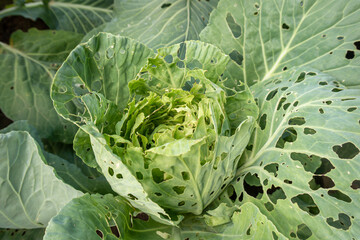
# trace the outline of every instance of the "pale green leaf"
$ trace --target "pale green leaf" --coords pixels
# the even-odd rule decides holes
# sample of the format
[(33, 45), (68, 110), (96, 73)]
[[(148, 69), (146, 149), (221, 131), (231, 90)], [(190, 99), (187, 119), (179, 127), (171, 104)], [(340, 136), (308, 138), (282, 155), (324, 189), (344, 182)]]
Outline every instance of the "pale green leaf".
[(54, 109), (50, 96), (50, 87), (52, 79), (56, 71), (71, 50), (81, 40), (81, 35), (69, 32), (61, 31), (40, 31), (35, 29), (31, 29), (26, 33), (20, 31), (16, 32), (12, 35), (11, 44), (0, 43), (0, 67), (2, 71), (0, 85), (0, 107), (6, 116), (13, 120), (27, 120), (32, 125), (37, 128), (41, 137), (50, 137), (54, 140), (69, 142), (74, 134), (76, 129), (71, 123), (66, 121), (59, 116)]
[(356, 0), (343, 1), (331, 0), (273, 0), (269, 1), (247, 0), (236, 1), (232, 0), (221, 0), (217, 9), (212, 12), (209, 25), (201, 32), (201, 40), (215, 44), (232, 57), (238, 64), (238, 78), (250, 85), (270, 78), (292, 67), (311, 66), (335, 77), (343, 84), (349, 86), (359, 86), (358, 76), (360, 72), (359, 61), (359, 48), (360, 32), (355, 30), (360, 19), (360, 2)]
[(218, 0), (205, 1), (189, 0), (126, 0), (115, 0), (114, 19), (110, 22), (105, 24), (97, 29), (97, 32), (102, 31), (129, 37), (133, 38), (154, 49), (161, 47), (167, 46), (189, 40), (195, 40), (199, 39), (200, 31), (207, 25), (210, 13), (217, 6)]
[(39, 1), (23, 5), (25, 6), (9, 8), (0, 12), (0, 18), (8, 16), (20, 15), (27, 18), (34, 20), (38, 18), (42, 19), (51, 29), (58, 30), (62, 30), (85, 34), (91, 30), (111, 20), (113, 13), (112, 6), (113, 8), (113, 0), (98, 1), (94, 0), (81, 1), (79, 0), (57, 0), (53, 1), (49, 1), (48, 6)]
[(1, 216), (0, 223), (0, 227), (5, 228), (16, 228), (20, 229), (27, 228), (41, 228), (46, 226), (49, 220), (59, 212), (62, 207), (75, 197), (81, 196), (83, 194), (64, 183), (55, 176), (54, 169), (47, 165), (41, 149), (27, 132), (21, 132), (13, 131), (6, 134), (0, 134), (0, 181), (1, 189), (0, 200), (1, 204), (0, 211)]
[(135, 213), (135, 209), (120, 197), (115, 197), (111, 195), (83, 195), (85, 196), (73, 200), (61, 210), (59, 214), (52, 219), (46, 231), (45, 240), (78, 239), (87, 239), (91, 240), (106, 239), (128, 239), (134, 240), (139, 239), (160, 240), (165, 238), (160, 237), (159, 232), (170, 236), (172, 227), (156, 223), (145, 214), (141, 213), (144, 220), (139, 219)]
[(241, 165), (238, 170), (236, 179), (226, 190), (220, 198), (222, 202), (230, 204), (240, 204), (244, 202), (253, 202), (260, 210), (277, 228), (285, 236), (298, 239), (355, 239), (360, 235), (359, 214), (359, 168), (360, 160), (359, 149), (360, 145), (359, 136), (360, 105), (359, 90), (355, 89), (347, 89), (339, 84), (334, 77), (315, 70), (291, 70), (276, 77), (252, 86), (252, 90), (260, 108), (260, 115), (256, 129), (244, 155), (241, 160)]

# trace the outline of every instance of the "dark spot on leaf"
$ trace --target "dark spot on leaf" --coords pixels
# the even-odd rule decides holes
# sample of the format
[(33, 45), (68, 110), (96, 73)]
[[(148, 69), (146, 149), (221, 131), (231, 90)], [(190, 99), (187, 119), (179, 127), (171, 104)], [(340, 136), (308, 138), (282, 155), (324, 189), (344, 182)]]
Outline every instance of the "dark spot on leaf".
[(235, 21), (232, 15), (230, 14), (232, 13), (228, 13), (226, 19), (228, 25), (232, 33), (235, 38), (239, 38), (241, 35), (241, 26), (235, 22)]
[(287, 30), (290, 28), (289, 25), (288, 25), (285, 23), (282, 24), (282, 29)]
[(356, 41), (355, 43), (354, 41), (354, 44), (357, 50), (360, 50), (360, 41)]
[(347, 195), (338, 190), (329, 190), (328, 193), (329, 195), (338, 199), (339, 200), (349, 203), (353, 200)]
[(260, 118), (259, 121), (259, 125), (262, 131), (263, 130), (264, 130), (266, 126), (266, 122), (267, 114), (263, 114)]
[(352, 183), (351, 188), (353, 188), (355, 190), (360, 189), (360, 180), (354, 180)]
[(338, 216), (339, 219), (335, 221), (334, 220), (332, 217), (327, 218), (326, 221), (329, 225), (335, 228), (344, 230), (348, 230), (350, 228), (351, 224), (351, 220), (349, 216), (343, 213), (339, 213)]
[(269, 101), (274, 98), (278, 91), (278, 89), (276, 89), (272, 91), (267, 95), (266, 100)]
[(354, 144), (350, 142), (346, 142), (340, 146), (340, 145), (333, 146), (333, 151), (337, 154), (339, 158), (344, 159), (353, 159), (357, 154), (358, 156), (359, 150)]
[(12, 90), (15, 88), (12, 86), (9, 88)]
[(291, 199), (292, 203), (297, 204), (301, 210), (305, 211), (306, 212), (310, 215), (314, 216), (319, 214), (320, 212), (319, 208), (318, 207), (315, 203), (312, 197), (308, 194), (300, 194), (292, 198)]
[(346, 59), (353, 59), (355, 56), (355, 52), (350, 50), (348, 50), (345, 56)]
[(233, 50), (229, 55), (232, 60), (235, 61), (238, 65), (242, 65), (243, 57), (237, 50)]
[(165, 3), (161, 5), (161, 8), (166, 8), (172, 5), (170, 4), (172, 3)]
[(301, 224), (297, 226), (297, 233), (296, 233), (297, 235), (300, 240), (305, 240), (311, 237), (312, 233), (312, 232), (308, 226), (304, 224)]

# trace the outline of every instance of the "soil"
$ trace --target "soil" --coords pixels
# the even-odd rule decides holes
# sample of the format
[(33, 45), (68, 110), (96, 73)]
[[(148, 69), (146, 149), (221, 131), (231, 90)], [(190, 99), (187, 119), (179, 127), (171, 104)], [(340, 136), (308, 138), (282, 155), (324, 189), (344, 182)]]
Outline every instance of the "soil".
[[(18, 30), (21, 30), (25, 32), (34, 27), (41, 30), (48, 29), (50, 28), (40, 19), (35, 20), (37, 21), (33, 21), (29, 19), (27, 19), (21, 16), (10, 16), (2, 19), (1, 18), (0, 25), (0, 41), (9, 44), (10, 38), (12, 33)], [(13, 121), (6, 117), (0, 108), (0, 129), (7, 127), (7, 126), (13, 122)], [(12, 3), (12, 0), (1, 0), (0, 3), (0, 10), (4, 8), (7, 5)]]

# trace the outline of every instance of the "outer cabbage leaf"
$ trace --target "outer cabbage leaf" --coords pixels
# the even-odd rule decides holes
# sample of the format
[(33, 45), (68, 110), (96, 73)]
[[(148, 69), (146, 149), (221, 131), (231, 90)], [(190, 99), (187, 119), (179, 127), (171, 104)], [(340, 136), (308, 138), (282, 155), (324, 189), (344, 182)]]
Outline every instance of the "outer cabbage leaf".
[(188, 0), (184, 1), (168, 0), (116, 0), (115, 3), (114, 17), (112, 21), (101, 26), (88, 34), (89, 37), (100, 31), (107, 32), (133, 38), (154, 49), (178, 43), (189, 40), (195, 40), (199, 39), (199, 34), (203, 28), (207, 25), (210, 13), (217, 6), (218, 0), (204, 1), (198, 1)]
[(75, 197), (80, 197), (82, 193), (69, 186), (56, 177), (53, 168), (47, 165), (41, 149), (32, 137), (26, 132), (13, 131), (6, 134), (0, 134), (0, 165), (0, 176), (1, 192), (0, 197), (1, 207), (0, 212), (2, 216), (0, 223), (0, 227), (5, 228), (16, 228), (20, 229), (27, 228), (40, 228), (45, 227), (50, 219), (59, 212), (59, 210)]
[(17, 240), (36, 239), (43, 239), (44, 233), (45, 235), (45, 229), (43, 228), (39, 228), (41, 229), (20, 229), (22, 230), (16, 229), (0, 229), (0, 239), (3, 240)]
[(54, 140), (67, 142), (71, 141), (76, 129), (70, 122), (66, 121), (59, 116), (54, 109), (50, 97), (50, 87), (52, 79), (57, 69), (68, 54), (79, 42), (82, 36), (74, 33), (62, 31), (40, 31), (35, 29), (31, 29), (26, 33), (18, 31), (13, 34), (11, 38), (11, 44), (0, 43), (0, 67), (2, 71), (0, 85), (0, 106), (5, 115), (12, 120), (28, 120), (29, 123), (37, 128), (41, 137), (45, 138), (50, 137)]
[(20, 15), (27, 18), (34, 20), (38, 18), (42, 19), (51, 29), (69, 31), (77, 33), (86, 34), (91, 30), (111, 20), (113, 13), (112, 7), (113, 5), (113, 0), (98, 1), (94, 0), (81, 1), (79, 0), (58, 0), (54, 1), (50, 1), (46, 4), (42, 1), (36, 1), (31, 3), (27, 3), (21, 6), (17, 6), (0, 11), (0, 18), (8, 16)]
[(213, 11), (208, 25), (201, 34), (201, 40), (215, 44), (232, 57), (238, 64), (237, 74), (242, 80), (250, 85), (270, 78), (292, 67), (311, 66), (335, 77), (343, 84), (347, 86), (359, 86), (358, 76), (360, 72), (359, 62), (360, 34), (356, 29), (357, 24), (360, 20), (360, 2), (356, 0), (343, 1), (331, 0), (294, 0), (290, 1), (284, 0), (261, 1), (253, 0), (221, 0), (217, 9)]
[(347, 239), (356, 238), (360, 235), (359, 216), (359, 175), (359, 121), (360, 117), (359, 108), (359, 90), (353, 89), (347, 89), (339, 84), (334, 77), (312, 70), (301, 70), (291, 70), (271, 79), (252, 86), (252, 89), (260, 107), (260, 115), (257, 127), (242, 159), (235, 179), (220, 198), (221, 202), (238, 205), (249, 202), (254, 203), (267, 218), (272, 221), (279, 231), (289, 238), (304, 239)]
[[(59, 214), (52, 219), (46, 230), (45, 240), (58, 239), (89, 239), (89, 240), (102, 238), (103, 239), (145, 239), (165, 239), (160, 236), (169, 236), (172, 232), (172, 227), (156, 223), (145, 214), (141, 213), (136, 214), (136, 210), (119, 196), (105, 195), (106, 196), (96, 195), (85, 195), (72, 201), (61, 210)], [(142, 216), (143, 220), (138, 217)]]

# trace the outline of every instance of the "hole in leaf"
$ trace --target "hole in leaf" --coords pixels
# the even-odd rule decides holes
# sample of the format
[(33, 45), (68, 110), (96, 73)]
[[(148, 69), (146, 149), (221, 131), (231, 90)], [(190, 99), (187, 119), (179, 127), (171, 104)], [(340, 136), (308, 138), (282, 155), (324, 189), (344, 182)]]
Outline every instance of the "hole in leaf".
[(303, 117), (293, 117), (295, 118), (291, 118), (288, 122), (289, 125), (302, 125), (306, 123), (305, 118)]
[(307, 135), (312, 135), (316, 133), (316, 130), (315, 130), (311, 128), (304, 128), (304, 134)]
[(281, 187), (275, 187), (273, 184), (270, 189), (269, 187), (268, 191), (267, 189), (267, 194), (272, 202), (275, 204), (277, 203), (277, 200), (282, 199), (286, 199), (286, 196), (284, 192)]
[(356, 107), (352, 107), (347, 109), (348, 112), (352, 112), (356, 110), (358, 108)]
[(319, 82), (319, 85), (324, 86), (324, 85), (328, 85), (328, 83), (323, 81)]
[(182, 201), (178, 203), (178, 206), (181, 206), (185, 205), (185, 201)]
[(360, 41), (356, 41), (355, 43), (354, 41), (354, 44), (357, 50), (360, 50)]
[(324, 110), (321, 108), (319, 108), (319, 110), (320, 114), (324, 114)]
[(185, 43), (181, 43), (179, 48), (177, 52), (177, 56), (182, 60), (184, 60), (186, 55), (186, 45)]
[(235, 38), (239, 38), (241, 35), (241, 26), (236, 23), (233, 17), (230, 13), (228, 13), (226, 19), (228, 25), (232, 33)]
[(290, 28), (289, 25), (288, 25), (285, 23), (282, 24), (282, 29), (287, 30)]
[(301, 210), (305, 211), (306, 212), (310, 215), (314, 216), (319, 214), (320, 212), (319, 208), (318, 207), (315, 203), (312, 197), (308, 194), (299, 194), (291, 199), (292, 203), (297, 204)]
[(157, 196), (162, 196), (162, 194), (158, 192), (153, 193)]
[(138, 198), (132, 194), (128, 194), (128, 197), (132, 200), (138, 200)]
[(329, 190), (328, 193), (329, 195), (338, 199), (339, 200), (349, 203), (353, 200), (347, 195), (338, 190)]
[(296, 100), (293, 104), (294, 107), (298, 106), (299, 102), (297, 101)]
[(103, 234), (101, 230), (97, 229), (96, 232), (98, 236), (102, 239), (103, 239)]
[(278, 238), (277, 234), (273, 231), (272, 230), (272, 235), (274, 240), (278, 240)]
[(154, 168), (153, 170), (152, 168), (152, 175), (154, 182), (159, 183), (163, 182), (167, 180), (172, 179), (172, 176), (162, 171), (158, 168)]
[(270, 173), (273, 173), (276, 178), (277, 176), (277, 172), (279, 168), (278, 169), (279, 165), (280, 164), (274, 163), (272, 163), (267, 165), (263, 168)]
[(173, 56), (171, 55), (167, 55), (164, 59), (168, 64), (169, 62), (169, 64), (173, 62)]
[(343, 36), (339, 36), (338, 35), (337, 40), (343, 40), (345, 38)]
[(354, 180), (352, 183), (351, 188), (353, 188), (355, 190), (360, 188), (360, 180)]
[(113, 169), (109, 167), (108, 170), (109, 175), (112, 176), (114, 175), (114, 170)]
[(186, 67), (185, 66), (184, 62), (183, 61), (179, 61), (176, 63), (177, 67), (182, 68)]
[(321, 158), (321, 163), (320, 167), (316, 170), (315, 174), (325, 174), (329, 172), (333, 169), (335, 169), (335, 168), (328, 159), (324, 158)]
[(172, 5), (170, 4), (172, 3), (165, 3), (161, 5), (161, 8), (166, 8)]
[(243, 182), (244, 189), (248, 195), (249, 195), (255, 198), (259, 198), (259, 200), (264, 192), (258, 176), (255, 174), (253, 175), (249, 173), (245, 176), (245, 178)]
[(189, 180), (190, 178), (190, 174), (187, 172), (181, 172), (183, 180)]
[(314, 72), (307, 72), (306, 75), (312, 76), (316, 76), (317, 74)]
[(288, 184), (292, 184), (292, 181), (287, 179), (286, 180), (285, 178), (284, 183)]
[(138, 213), (134, 218), (137, 219), (139, 219), (144, 221), (148, 221), (149, 220), (149, 216), (145, 213), (143, 212)]
[(259, 123), (259, 127), (260, 125), (261, 130), (264, 130), (266, 126), (266, 122), (267, 114), (263, 114), (260, 118)]
[(303, 81), (305, 78), (305, 74), (306, 76), (305, 72), (301, 72), (296, 81), (295, 82), (295, 83), (299, 83)]
[(276, 144), (276, 148), (280, 148), (283, 149), (285, 145), (286, 142), (295, 142), (297, 138), (297, 134), (296, 130), (292, 127), (285, 129), (282, 135), (278, 140)]
[(292, 238), (296, 238), (296, 234), (293, 232), (291, 232), (290, 235)]
[(246, 235), (251, 235), (251, 229), (252, 225), (250, 223), (250, 225), (246, 232)]
[(272, 91), (267, 95), (266, 100), (269, 101), (274, 98), (278, 91), (278, 89), (276, 89)]
[(136, 178), (139, 180), (143, 180), (143, 174), (140, 172), (136, 172)]
[(118, 239), (120, 236), (119, 230), (117, 226), (111, 226), (111, 231), (113, 235), (115, 235)]
[(346, 59), (353, 59), (355, 56), (355, 52), (350, 50), (348, 50), (345, 56)]
[(353, 159), (357, 154), (358, 156), (359, 150), (354, 144), (350, 142), (347, 142), (341, 145), (337, 145), (333, 146), (333, 151), (337, 154), (339, 158), (344, 159)]
[(237, 195), (235, 190), (233, 186), (232, 185), (228, 185), (230, 186), (227, 188), (227, 193), (229, 197), (230, 200), (234, 203), (236, 201)]
[(284, 102), (285, 102), (287, 98), (286, 97), (282, 97), (279, 102), (277, 108), (277, 110), (279, 110)]
[(194, 59), (192, 61), (187, 64), (187, 67), (191, 70), (196, 69), (194, 68), (202, 69), (203, 67), (203, 66), (198, 60)]
[(232, 60), (235, 61), (238, 65), (242, 65), (243, 57), (237, 50), (233, 50), (229, 55)]
[(275, 209), (274, 208), (274, 207), (272, 203), (268, 202), (267, 201), (264, 205), (266, 209), (270, 212)]
[(332, 179), (327, 176), (320, 176), (314, 175), (312, 180), (310, 182), (309, 180), (309, 185), (312, 190), (316, 190), (320, 188), (322, 188), (326, 189), (331, 188), (335, 186), (335, 184)]
[(282, 70), (284, 71), (288, 70), (287, 69), (286, 65), (285, 68), (284, 66)]
[(307, 225), (303, 224), (301, 224), (297, 226), (297, 233), (296, 233), (299, 239), (301, 240), (305, 240), (311, 237), (312, 233), (312, 232)]
[(349, 216), (343, 213), (339, 213), (338, 216), (339, 219), (335, 221), (334, 220), (332, 217), (327, 218), (326, 221), (329, 225), (335, 228), (344, 230), (348, 230), (350, 228), (351, 224), (351, 220)]
[(257, 16), (258, 14), (258, 12), (254, 12), (254, 16)]
[(123, 175), (119, 173), (119, 174), (116, 175), (116, 178), (121, 179), (123, 178)]
[(238, 200), (240, 201), (238, 202), (242, 202), (243, 200), (243, 196), (244, 198), (243, 191), (240, 195)]
[(178, 195), (183, 194), (186, 188), (185, 186), (174, 186), (173, 189)]

